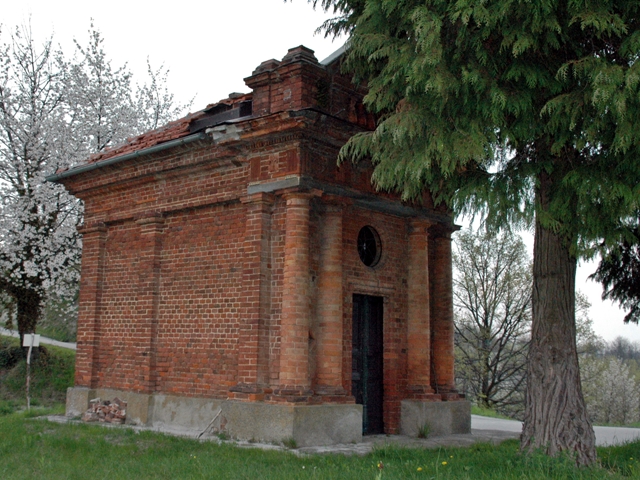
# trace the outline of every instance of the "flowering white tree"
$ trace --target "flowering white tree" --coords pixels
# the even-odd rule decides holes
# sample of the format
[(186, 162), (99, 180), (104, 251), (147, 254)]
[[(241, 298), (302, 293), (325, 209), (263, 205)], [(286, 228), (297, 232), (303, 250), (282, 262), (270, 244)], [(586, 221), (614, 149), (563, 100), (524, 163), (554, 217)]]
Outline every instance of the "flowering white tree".
[(76, 228), (82, 217), (82, 206), (59, 185), (46, 182), (45, 176), (63, 168), (74, 165), (88, 156), (123, 141), (128, 137), (166, 122), (182, 112), (166, 89), (166, 71), (149, 69), (150, 83), (134, 88), (131, 74), (126, 66), (114, 69), (105, 54), (101, 34), (91, 24), (88, 47), (83, 47), (76, 41), (77, 52), (69, 61), (59, 49), (55, 49), (51, 37), (40, 45), (36, 44), (28, 27), (17, 28), (7, 41), (0, 37), (0, 221), (0, 290), (12, 300), (20, 336), (34, 331), (47, 297), (53, 295), (60, 298), (74, 294), (77, 285), (80, 241)]
[(71, 63), (66, 65), (69, 112), (68, 119), (74, 135), (73, 145), (80, 150), (80, 160), (92, 153), (99, 152), (110, 146), (122, 143), (130, 136), (154, 129), (180, 116), (186, 106), (176, 105), (173, 94), (169, 93), (166, 85), (168, 72), (164, 67), (154, 70), (147, 59), (147, 83), (134, 85), (132, 74), (125, 65), (115, 69), (108, 59), (103, 47), (104, 40), (98, 30), (91, 24), (88, 43), (85, 47), (75, 40), (76, 56)]
[(640, 417), (639, 403), (640, 393), (640, 384), (631, 372), (629, 364), (621, 359), (613, 357), (605, 357), (589, 356), (580, 360), (581, 372), (583, 376), (583, 388), (589, 414), (594, 423), (616, 424), (623, 425), (638, 421)]

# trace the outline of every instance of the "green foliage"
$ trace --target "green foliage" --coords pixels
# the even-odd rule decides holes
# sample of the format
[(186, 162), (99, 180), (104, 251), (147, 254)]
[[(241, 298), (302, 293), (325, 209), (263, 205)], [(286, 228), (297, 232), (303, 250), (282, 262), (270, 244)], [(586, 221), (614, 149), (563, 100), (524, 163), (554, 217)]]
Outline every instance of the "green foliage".
[(482, 407), (475, 405), (471, 405), (471, 415), (477, 415), (494, 418), (504, 419), (508, 420), (512, 420), (513, 418), (503, 415), (492, 409)]
[[(51, 346), (40, 347), (31, 364), (31, 382), (30, 389), (32, 405), (50, 407), (61, 404), (65, 402), (67, 388), (73, 386), (74, 379), (75, 357), (74, 351)], [(13, 352), (12, 365), (0, 366), (0, 411), (11, 411), (17, 408), (25, 406), (26, 402), (25, 392), (26, 364), (22, 350), (18, 345), (18, 340), (0, 337), (0, 359), (6, 356), (6, 351)]]
[[(550, 420), (540, 413), (553, 406), (560, 394), (543, 390), (577, 366), (575, 338), (575, 262), (578, 257), (588, 257), (618, 241), (640, 209), (640, 130), (636, 125), (640, 112), (640, 5), (637, 0), (568, 1), (554, 2), (498, 0), (411, 0), (311, 1), (327, 9), (331, 7), (342, 16), (326, 26), (327, 32), (346, 31), (350, 33), (344, 67), (369, 88), (364, 102), (380, 119), (375, 131), (354, 136), (340, 152), (341, 161), (371, 159), (375, 167), (372, 180), (379, 189), (399, 191), (405, 200), (420, 200), (427, 189), (437, 208), (460, 214), (480, 215), (491, 230), (535, 224), (533, 322), (528, 368), (528, 399), (522, 442), (527, 451), (543, 446), (550, 453), (573, 449), (577, 463), (588, 464), (595, 460), (594, 435), (585, 413), (578, 378), (563, 378), (572, 410), (552, 431), (573, 433), (546, 436)], [(548, 335), (551, 330), (565, 335)], [(550, 350), (560, 353), (549, 358)]]
[(640, 452), (640, 445), (636, 442), (630, 442), (625, 444), (604, 449), (600, 452), (600, 461), (603, 468), (615, 474), (629, 478), (636, 478), (640, 477), (640, 464), (638, 461), (638, 456)]
[(603, 298), (613, 300), (629, 311), (624, 319), (625, 323), (632, 322), (637, 324), (640, 320), (640, 227), (637, 227), (617, 244), (610, 248), (602, 258), (597, 270), (592, 277), (602, 283), (604, 288)]
[(431, 426), (427, 423), (425, 423), (420, 426), (419, 425), (417, 437), (423, 439), (424, 439), (428, 438), (431, 431)]
[(0, 400), (0, 416), (7, 415), (12, 413), (17, 410), (17, 406), (15, 402), (11, 401)]
[(292, 437), (291, 437), (284, 439), (282, 442), (283, 446), (290, 449), (295, 449), (297, 448), (297, 444), (296, 440)]
[[(612, 241), (640, 197), (640, 132), (635, 124), (640, 112), (640, 65), (636, 60), (640, 51), (640, 18), (636, 1), (568, 2), (456, 1), (438, 0), (374, 1), (313, 1), (327, 10), (330, 6), (342, 16), (324, 26), (328, 34), (339, 30), (351, 32), (345, 67), (369, 87), (366, 105), (382, 117), (376, 131), (354, 136), (341, 152), (341, 160), (372, 159), (376, 167), (373, 179), (378, 188), (401, 191), (405, 199), (417, 199), (426, 187), (434, 194), (434, 199), (459, 213), (482, 213), (492, 227), (530, 224), (535, 212), (543, 225), (566, 239), (574, 254), (590, 255), (601, 240)], [(544, 210), (536, 202), (533, 194), (542, 173), (552, 176), (555, 182)]]
[(67, 286), (69, 292), (74, 293), (64, 297), (52, 293), (47, 297), (43, 307), (42, 316), (37, 325), (37, 332), (43, 335), (56, 340), (64, 342), (75, 342), (77, 331), (77, 309), (79, 290), (79, 284)]
[(9, 340), (4, 337), (0, 337), (0, 370), (12, 368), (23, 357), (22, 350), (19, 346), (19, 342), (16, 340)]

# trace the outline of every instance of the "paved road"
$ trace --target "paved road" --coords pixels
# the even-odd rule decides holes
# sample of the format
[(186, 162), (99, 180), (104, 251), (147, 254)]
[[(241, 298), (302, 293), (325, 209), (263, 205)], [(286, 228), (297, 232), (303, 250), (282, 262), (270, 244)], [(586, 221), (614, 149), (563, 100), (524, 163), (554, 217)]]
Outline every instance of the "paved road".
[[(39, 341), (44, 344), (47, 344), (69, 349), (76, 350), (76, 343), (66, 342), (61, 342), (56, 340), (41, 336)], [(0, 327), (0, 335), (15, 337), (18, 337), (19, 335), (17, 331), (10, 330)]]
[[(594, 429), (596, 436), (596, 444), (599, 446), (618, 444), (640, 438), (640, 428), (610, 427), (596, 426)], [(522, 429), (522, 423), (517, 421), (491, 418), (476, 415), (472, 415), (472, 430), (489, 430), (520, 433)]]

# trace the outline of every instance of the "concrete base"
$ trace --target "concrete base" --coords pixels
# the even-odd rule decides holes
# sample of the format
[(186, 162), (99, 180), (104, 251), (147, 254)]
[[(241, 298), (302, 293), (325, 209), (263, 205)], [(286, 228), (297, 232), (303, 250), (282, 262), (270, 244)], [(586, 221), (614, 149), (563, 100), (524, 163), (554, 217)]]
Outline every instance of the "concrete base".
[(149, 395), (132, 392), (126, 392), (118, 390), (98, 388), (99, 389), (90, 389), (83, 387), (72, 387), (67, 389), (66, 410), (66, 415), (72, 417), (81, 416), (88, 409), (90, 400), (98, 397), (104, 400), (112, 400), (116, 397), (127, 402), (127, 414), (126, 423), (136, 425), (149, 425), (151, 396)]
[(280, 442), (293, 440), (298, 447), (318, 446), (345, 443), (357, 443), (362, 441), (362, 406), (353, 404), (325, 405), (284, 405), (237, 401), (182, 397), (159, 394), (151, 395), (108, 389), (92, 389), (76, 387), (68, 389), (66, 415), (73, 417), (81, 416), (89, 407), (89, 400), (98, 397), (104, 400), (111, 400), (115, 397), (128, 402), (126, 423), (188, 433), (199, 434), (209, 427), (214, 432), (225, 432), (232, 438), (265, 442)]
[(417, 437), (422, 426), (428, 426), (429, 436), (440, 436), (454, 434), (463, 434), (470, 433), (471, 429), (471, 422), (470, 403), (465, 400), (448, 401), (438, 402), (428, 402), (412, 400), (405, 400), (401, 402), (400, 434), (413, 437)]
[(265, 442), (277, 442), (293, 439), (298, 447), (329, 445), (345, 443), (356, 443), (362, 441), (362, 406), (353, 404), (341, 405), (281, 405), (252, 402), (226, 401), (222, 411), (227, 422), (225, 429), (232, 438)]

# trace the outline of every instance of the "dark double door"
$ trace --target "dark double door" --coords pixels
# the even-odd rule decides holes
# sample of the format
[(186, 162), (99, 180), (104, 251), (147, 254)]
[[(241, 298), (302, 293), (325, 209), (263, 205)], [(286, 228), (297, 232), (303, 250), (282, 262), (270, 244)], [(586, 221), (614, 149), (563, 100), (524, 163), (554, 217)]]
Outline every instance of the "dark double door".
[(352, 371), (352, 391), (357, 403), (363, 405), (363, 434), (375, 434), (384, 432), (383, 415), (383, 297), (354, 294), (353, 299)]

